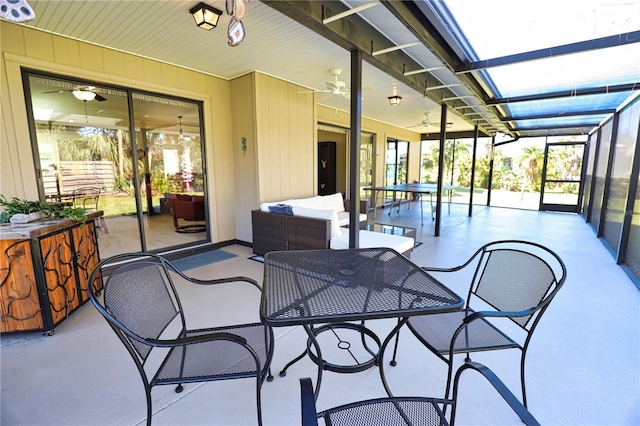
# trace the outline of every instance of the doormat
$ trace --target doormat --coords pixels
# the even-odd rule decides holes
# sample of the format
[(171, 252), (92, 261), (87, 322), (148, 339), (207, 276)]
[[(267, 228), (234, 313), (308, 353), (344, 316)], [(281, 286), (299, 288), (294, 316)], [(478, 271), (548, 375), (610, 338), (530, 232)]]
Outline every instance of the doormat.
[(254, 255), (248, 258), (248, 259), (256, 261), (262, 263), (264, 263), (264, 256)]
[(193, 269), (236, 257), (237, 255), (218, 249), (216, 249), (174, 260), (170, 262), (177, 268), (183, 271)]

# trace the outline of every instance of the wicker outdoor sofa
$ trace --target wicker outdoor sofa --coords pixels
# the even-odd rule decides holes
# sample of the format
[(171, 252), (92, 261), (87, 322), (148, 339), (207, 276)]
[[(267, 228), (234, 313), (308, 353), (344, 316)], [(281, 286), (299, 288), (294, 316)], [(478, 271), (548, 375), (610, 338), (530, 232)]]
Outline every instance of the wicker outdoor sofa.
[[(252, 211), (253, 240), (253, 253), (262, 256), (271, 251), (327, 249), (345, 249), (349, 247), (349, 231), (344, 227), (349, 225), (348, 201), (343, 199), (341, 193), (327, 196), (319, 196), (302, 199), (292, 199), (277, 203), (262, 203), (259, 210)], [(408, 257), (415, 246), (415, 240), (412, 238), (367, 230), (368, 220), (368, 201), (360, 201), (359, 248), (369, 248), (386, 247), (394, 249)]]
[[(331, 196), (320, 196), (303, 199), (292, 199), (276, 203), (263, 203), (260, 209), (252, 211), (253, 253), (262, 256), (270, 251), (313, 249), (327, 249), (333, 234), (335, 235), (335, 227), (349, 225), (349, 200), (342, 199), (342, 195), (338, 193)], [(269, 211), (269, 207), (280, 205), (296, 206), (296, 213), (304, 208), (303, 213), (313, 214), (314, 207), (306, 207), (315, 203), (321, 213), (316, 217), (293, 214), (282, 214)], [(366, 227), (367, 223), (368, 201), (360, 200), (360, 228)], [(334, 207), (338, 204), (338, 199), (342, 206), (339, 213), (337, 222), (331, 220), (332, 214), (327, 211), (328, 203), (333, 203)], [(324, 206), (320, 204), (324, 201)]]

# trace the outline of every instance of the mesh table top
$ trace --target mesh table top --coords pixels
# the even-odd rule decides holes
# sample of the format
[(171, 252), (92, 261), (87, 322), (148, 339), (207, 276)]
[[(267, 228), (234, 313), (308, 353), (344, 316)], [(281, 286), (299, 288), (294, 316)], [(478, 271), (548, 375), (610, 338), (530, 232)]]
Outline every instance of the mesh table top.
[(264, 275), (260, 313), (264, 323), (274, 326), (279, 326), (364, 320), (377, 318), (402, 317), (459, 310), (463, 303), (461, 298), (409, 260), (394, 250), (385, 248), (367, 249), (285, 251), (267, 253), (265, 257)]

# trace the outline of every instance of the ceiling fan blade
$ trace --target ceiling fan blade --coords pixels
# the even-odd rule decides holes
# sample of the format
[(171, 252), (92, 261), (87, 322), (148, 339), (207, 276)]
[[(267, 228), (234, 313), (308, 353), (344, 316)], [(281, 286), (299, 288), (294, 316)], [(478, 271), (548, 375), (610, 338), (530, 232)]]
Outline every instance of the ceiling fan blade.
[(107, 99), (99, 94), (96, 93), (95, 101), (96, 100), (100, 102), (108, 100)]
[(52, 91), (42, 92), (43, 94), (58, 93), (70, 92), (73, 90), (56, 90)]

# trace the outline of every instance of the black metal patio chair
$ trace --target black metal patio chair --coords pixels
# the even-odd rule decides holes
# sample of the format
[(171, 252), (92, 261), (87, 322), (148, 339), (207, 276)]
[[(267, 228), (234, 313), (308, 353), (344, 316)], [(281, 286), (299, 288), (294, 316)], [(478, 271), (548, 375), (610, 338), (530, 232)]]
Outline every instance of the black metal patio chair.
[[(86, 211), (95, 211), (99, 210), (99, 202), (102, 191), (98, 188), (92, 187), (85, 187), (74, 190), (72, 194), (72, 202), (74, 208), (82, 208)], [(105, 233), (109, 233), (104, 216), (100, 216), (96, 222), (97, 228), (101, 228)]]
[[(212, 285), (223, 283), (244, 282), (261, 289), (256, 281), (247, 277), (234, 277), (210, 280), (201, 280), (187, 276), (162, 257), (148, 253), (129, 253), (115, 256), (100, 262), (92, 272), (89, 281), (90, 299), (123, 343), (136, 364), (145, 388), (147, 408), (147, 425), (151, 425), (152, 413), (151, 388), (157, 385), (176, 385), (176, 393), (182, 392), (184, 383), (240, 378), (256, 378), (257, 423), (262, 425), (261, 404), (261, 386), (265, 379), (271, 380), (270, 365), (273, 353), (274, 339), (272, 329), (260, 323), (243, 324), (191, 330), (187, 329), (184, 312), (174, 282), (178, 276), (193, 284)], [(154, 363), (146, 363), (151, 354), (159, 352), (160, 357), (153, 355)], [(104, 278), (104, 287), (101, 292), (95, 290), (103, 287), (96, 281)]]
[[(322, 419), (325, 425), (336, 426), (443, 426), (455, 424), (456, 408), (458, 392), (458, 384), (461, 373), (468, 369), (475, 370), (484, 376), (526, 425), (531, 426), (540, 425), (533, 416), (494, 373), (482, 364), (469, 362), (462, 365), (455, 375), (452, 399), (448, 399), (421, 397), (391, 397), (374, 399), (355, 402), (328, 409), (317, 413), (312, 383), (310, 378), (300, 378), (302, 414), (302, 426), (318, 426), (318, 419)], [(450, 417), (449, 421), (445, 416), (447, 406), (451, 406)]]
[[(504, 240), (486, 244), (479, 249), (463, 264), (452, 268), (442, 268), (422, 267), (428, 272), (454, 272), (475, 267), (464, 308), (459, 312), (411, 317), (407, 323), (408, 327), (421, 342), (448, 365), (445, 399), (450, 393), (454, 354), (466, 353), (465, 361), (471, 361), (470, 353), (506, 349), (519, 349), (521, 353), (521, 371), (522, 403), (527, 407), (525, 380), (525, 358), (532, 335), (540, 319), (552, 300), (565, 282), (566, 270), (564, 263), (556, 253), (537, 243), (514, 240)], [(395, 349), (391, 365), (395, 365), (396, 353)], [(511, 322), (516, 325), (515, 330), (507, 326)]]

